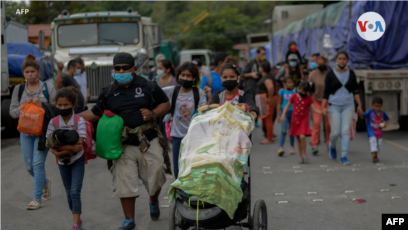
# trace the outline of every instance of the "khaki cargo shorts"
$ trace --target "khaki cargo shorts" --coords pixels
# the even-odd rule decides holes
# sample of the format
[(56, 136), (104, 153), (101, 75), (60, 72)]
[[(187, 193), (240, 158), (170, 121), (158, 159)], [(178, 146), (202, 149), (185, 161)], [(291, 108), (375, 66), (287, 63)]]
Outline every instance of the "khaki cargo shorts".
[(159, 143), (159, 138), (155, 138), (150, 141), (150, 148), (143, 154), (145, 161), (143, 159), (142, 155), (138, 146), (128, 145), (125, 151), (126, 153), (126, 163), (124, 154), (122, 154), (121, 158), (113, 162), (113, 165), (110, 170), (113, 176), (113, 192), (114, 197), (122, 198), (133, 197), (139, 197), (139, 178), (141, 179), (150, 196), (152, 196), (166, 183), (166, 178), (163, 166), (164, 162), (163, 154), (163, 150)]

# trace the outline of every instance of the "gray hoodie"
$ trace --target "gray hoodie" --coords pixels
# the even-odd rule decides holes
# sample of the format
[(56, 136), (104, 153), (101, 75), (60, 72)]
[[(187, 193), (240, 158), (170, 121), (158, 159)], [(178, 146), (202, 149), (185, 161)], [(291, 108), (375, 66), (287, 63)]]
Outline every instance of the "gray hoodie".
[[(20, 106), (24, 104), (25, 104), (25, 100), (28, 98), (33, 98), (38, 97), (41, 101), (42, 102), (48, 102), (47, 99), (44, 94), (45, 88), (43, 82), (39, 80), (39, 85), (37, 89), (33, 92), (32, 93), (28, 90), (27, 83), (25, 83), (26, 85), (20, 101), (20, 103), (18, 97), (19, 89), (21, 85), (17, 85), (14, 89), (12, 96), (9, 113), (12, 118), (19, 118), (20, 112)], [(56, 90), (54, 86), (50, 83), (46, 83), (49, 97), (49, 103), (54, 103), (54, 99), (56, 95)]]

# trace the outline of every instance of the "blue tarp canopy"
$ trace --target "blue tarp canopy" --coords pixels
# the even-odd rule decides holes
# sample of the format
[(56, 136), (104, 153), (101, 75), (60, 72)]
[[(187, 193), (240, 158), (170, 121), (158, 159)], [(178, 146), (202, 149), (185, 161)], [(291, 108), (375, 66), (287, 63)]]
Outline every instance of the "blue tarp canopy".
[(46, 62), (46, 61), (42, 59), (42, 54), (40, 50), (32, 43), (17, 42), (8, 42), (7, 45), (8, 62), (9, 72), (9, 78), (24, 78), (24, 76), (21, 67), (25, 58), (29, 54), (33, 54), (36, 58), (37, 61), (40, 65), (40, 69), (43, 80), (49, 79), (53, 77), (52, 71), (52, 66), (50, 61)]
[[(408, 46), (404, 44), (408, 41), (408, 2), (402, 1), (342, 1), (342, 2), (331, 4), (324, 9), (309, 16), (299, 21), (293, 22), (284, 29), (276, 32), (273, 36), (272, 40), (273, 48), (273, 65), (283, 61), (288, 49), (288, 43), (296, 40), (298, 49), (303, 57), (308, 58), (314, 53), (319, 53), (327, 58), (331, 66), (335, 66), (335, 55), (340, 50), (344, 50), (348, 52), (349, 56), (349, 61), (348, 65), (356, 69), (403, 69), (408, 68)], [(356, 26), (358, 18), (366, 12), (375, 12), (381, 15), (384, 19), (386, 26), (385, 32), (381, 38), (375, 41), (367, 41), (361, 38), (358, 34)], [(349, 12), (351, 8), (351, 16), (349, 19)]]

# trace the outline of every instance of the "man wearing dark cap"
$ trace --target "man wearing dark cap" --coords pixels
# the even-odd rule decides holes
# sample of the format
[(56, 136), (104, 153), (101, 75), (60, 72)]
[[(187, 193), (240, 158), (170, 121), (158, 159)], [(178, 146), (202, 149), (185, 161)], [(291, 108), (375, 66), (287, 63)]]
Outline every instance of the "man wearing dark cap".
[[(157, 118), (163, 116), (170, 108), (170, 104), (166, 95), (157, 84), (135, 74), (136, 69), (134, 57), (128, 53), (123, 52), (115, 55), (113, 61), (113, 70), (112, 75), (114, 82), (103, 89), (98, 98), (97, 104), (92, 109), (79, 114), (86, 120), (93, 122), (98, 120), (102, 117), (104, 110), (109, 110), (124, 119), (124, 125), (133, 130), (129, 132), (127, 140), (123, 144), (125, 150), (120, 159), (113, 161), (110, 170), (113, 176), (113, 188), (114, 196), (120, 198), (125, 218), (122, 225), (118, 230), (126, 230), (133, 229), (136, 224), (134, 219), (135, 215), (135, 199), (140, 195), (138, 186), (140, 178), (148, 191), (150, 198), (150, 216), (151, 220), (155, 221), (159, 218), (160, 214), (158, 197), (162, 187), (166, 181), (165, 173), (163, 167), (163, 163), (166, 159), (164, 155), (165, 144), (158, 142), (162, 137), (151, 124), (156, 124)], [(139, 126), (145, 132), (139, 131), (139, 135), (143, 134), (150, 143), (147, 151), (141, 152), (138, 146), (146, 146), (146, 142), (144, 138), (139, 139), (136, 134), (129, 134)]]

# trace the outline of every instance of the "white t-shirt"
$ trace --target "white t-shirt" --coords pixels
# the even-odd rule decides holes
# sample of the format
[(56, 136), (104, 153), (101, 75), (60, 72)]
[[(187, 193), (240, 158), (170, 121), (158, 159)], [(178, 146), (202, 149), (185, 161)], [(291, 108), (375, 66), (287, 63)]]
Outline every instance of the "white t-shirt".
[(79, 75), (75, 76), (74, 77), (74, 78), (78, 83), (80, 85), (81, 91), (83, 95), (85, 102), (86, 102), (88, 94), (87, 96), (87, 76), (85, 71)]
[[(60, 129), (73, 130), (74, 130), (74, 114), (75, 116), (74, 110), (70, 119), (68, 123), (69, 124), (66, 124), (63, 118), (59, 115), (59, 119)], [(86, 138), (86, 124), (85, 120), (81, 117), (78, 122), (78, 126), (77, 131), (79, 135), (79, 137)], [(71, 157), (69, 165), (73, 163), (80, 158), (83, 154), (83, 150), (79, 152)], [(53, 126), (53, 120), (51, 119), (48, 125), (48, 127), (46, 135), (47, 136), (53, 132), (53, 131), (57, 129)], [(63, 165), (65, 165), (63, 163), (58, 160), (58, 164)]]
[[(171, 136), (174, 137), (183, 138), (187, 133), (193, 114), (197, 108), (195, 108), (194, 97), (193, 89), (188, 93), (183, 93), (179, 92), (177, 100), (173, 117), (173, 120), (171, 132)], [(198, 108), (207, 104), (207, 100), (202, 90), (199, 88), (199, 99)], [(175, 86), (170, 86), (168, 87), (164, 87), (163, 90), (167, 95), (171, 103), (173, 93)]]

